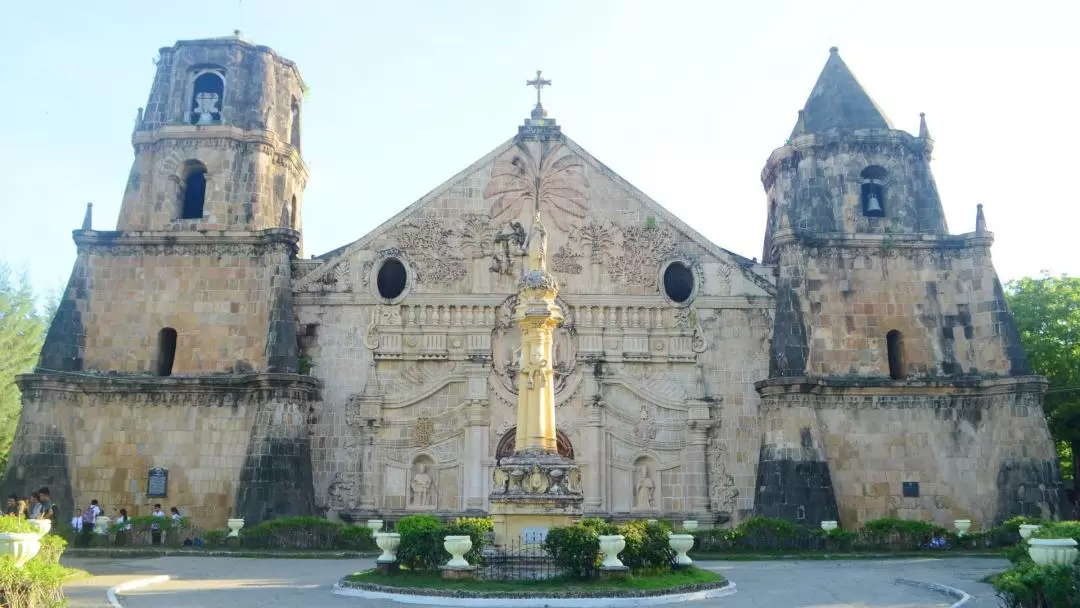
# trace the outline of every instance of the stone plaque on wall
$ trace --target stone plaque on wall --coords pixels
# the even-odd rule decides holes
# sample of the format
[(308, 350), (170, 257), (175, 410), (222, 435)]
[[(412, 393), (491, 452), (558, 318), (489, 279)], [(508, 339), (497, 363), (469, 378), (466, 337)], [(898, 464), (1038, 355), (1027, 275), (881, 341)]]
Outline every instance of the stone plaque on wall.
[(160, 467), (155, 467), (150, 470), (148, 475), (147, 490), (147, 498), (162, 498), (167, 497), (168, 475), (168, 470)]
[(902, 482), (902, 491), (903, 497), (920, 497), (919, 482)]

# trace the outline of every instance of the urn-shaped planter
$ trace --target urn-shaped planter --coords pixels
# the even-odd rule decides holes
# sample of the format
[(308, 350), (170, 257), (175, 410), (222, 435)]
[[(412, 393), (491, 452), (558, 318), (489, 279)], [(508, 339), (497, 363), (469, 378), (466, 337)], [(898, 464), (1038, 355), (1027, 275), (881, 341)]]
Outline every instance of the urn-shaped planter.
[(601, 565), (602, 568), (623, 568), (624, 564), (618, 559), (618, 555), (625, 547), (625, 539), (623, 535), (599, 535), (600, 552), (604, 555)]
[(838, 522), (834, 520), (823, 520), (820, 525), (821, 529), (827, 532), (829, 532), (838, 528)]
[(52, 525), (52, 521), (48, 519), (35, 519), (31, 520), (26, 520), (31, 524), (38, 528), (39, 537), (42, 537), (50, 531)]
[(687, 533), (691, 533), (699, 529), (698, 521), (694, 520), (688, 520), (683, 522), (683, 530)]
[(366, 524), (368, 529), (370, 530), (373, 537), (377, 535), (383, 529), (384, 525), (384, 520), (378, 519), (369, 519)]
[(379, 563), (392, 563), (397, 561), (396, 552), (400, 544), (400, 534), (396, 533), (392, 533), (380, 532), (375, 535), (376, 543), (378, 547), (382, 550), (382, 554), (375, 560)]
[(466, 568), (470, 565), (464, 556), (472, 547), (472, 541), (470, 536), (466, 535), (453, 535), (444, 537), (444, 549), (451, 555), (451, 559), (445, 565), (450, 568)]
[(954, 526), (957, 532), (957, 535), (961, 537), (967, 534), (967, 533), (971, 527), (971, 520), (967, 519), (959, 519), (954, 521)]
[(1028, 539), (1028, 554), (1037, 565), (1058, 564), (1071, 564), (1078, 556), (1077, 541), (1070, 538), (1064, 539)]
[(245, 523), (244, 519), (240, 518), (228, 518), (227, 521), (227, 526), (230, 531), (227, 537), (239, 537), (239, 531), (243, 528)]
[(694, 542), (694, 537), (689, 534), (671, 534), (669, 537), (669, 545), (676, 553), (676, 557), (675, 561), (677, 566), (689, 566), (693, 564), (692, 559), (688, 557), (687, 552), (692, 549)]
[(100, 515), (96, 517), (94, 524), (94, 533), (103, 535), (107, 535), (109, 530), (110, 518), (106, 516)]
[(1019, 533), (1022, 539), (1026, 540), (1030, 538), (1033, 533), (1041, 528), (1041, 526), (1032, 524), (1023, 524), (1019, 526)]
[(16, 568), (21, 568), (40, 551), (40, 535), (34, 531), (28, 533), (0, 533), (0, 556), (10, 556), (14, 558)]

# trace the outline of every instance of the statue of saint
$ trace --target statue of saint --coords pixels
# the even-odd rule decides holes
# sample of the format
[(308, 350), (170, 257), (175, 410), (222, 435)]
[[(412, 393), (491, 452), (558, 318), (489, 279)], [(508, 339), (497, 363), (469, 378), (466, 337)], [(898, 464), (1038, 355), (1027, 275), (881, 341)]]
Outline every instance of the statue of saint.
[(533, 222), (528, 239), (528, 248), (529, 270), (535, 270), (546, 271), (547, 232), (545, 227), (541, 221), (539, 210), (534, 215)]
[(410, 485), (412, 492), (412, 504), (419, 506), (434, 506), (432, 501), (433, 495), (432, 491), (433, 481), (427, 471), (427, 464), (422, 463), (417, 466), (417, 473), (414, 475)]
[(655, 485), (650, 476), (647, 465), (639, 465), (638, 472), (639, 477), (636, 485), (635, 498), (635, 505), (637, 508), (646, 509), (653, 507), (653, 500)]

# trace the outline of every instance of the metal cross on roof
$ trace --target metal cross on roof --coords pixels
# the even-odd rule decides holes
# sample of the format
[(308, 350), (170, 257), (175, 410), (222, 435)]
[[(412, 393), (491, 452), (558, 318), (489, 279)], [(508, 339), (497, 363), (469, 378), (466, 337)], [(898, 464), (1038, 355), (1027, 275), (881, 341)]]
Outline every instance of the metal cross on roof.
[(542, 79), (542, 70), (537, 70), (535, 79), (526, 81), (527, 86), (534, 86), (537, 90), (537, 105), (541, 106), (541, 93), (542, 87), (551, 85), (552, 81), (548, 79)]

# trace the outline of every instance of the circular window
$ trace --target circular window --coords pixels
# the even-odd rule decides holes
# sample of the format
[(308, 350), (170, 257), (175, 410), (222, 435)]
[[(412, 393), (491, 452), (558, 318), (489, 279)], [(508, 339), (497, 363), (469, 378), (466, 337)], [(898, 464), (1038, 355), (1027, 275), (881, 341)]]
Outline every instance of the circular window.
[(377, 275), (376, 282), (378, 292), (381, 297), (388, 300), (393, 300), (401, 296), (405, 289), (407, 282), (407, 273), (404, 265), (399, 259), (391, 258), (385, 261), (380, 268)]
[(693, 293), (694, 285), (694, 277), (692, 272), (688, 266), (681, 262), (673, 262), (665, 269), (663, 277), (663, 283), (665, 292), (668, 298), (677, 303), (684, 303), (688, 301)]

